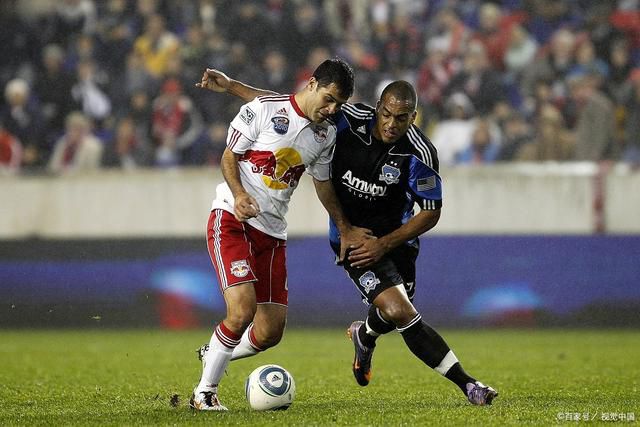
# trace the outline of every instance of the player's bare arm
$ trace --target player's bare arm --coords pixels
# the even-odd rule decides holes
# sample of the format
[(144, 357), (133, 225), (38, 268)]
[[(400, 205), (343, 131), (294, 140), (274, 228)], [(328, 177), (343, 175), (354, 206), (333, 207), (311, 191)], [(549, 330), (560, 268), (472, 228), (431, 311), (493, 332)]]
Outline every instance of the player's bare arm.
[(436, 210), (423, 210), (413, 217), (399, 228), (388, 234), (377, 239), (364, 241), (359, 247), (351, 251), (349, 257), (352, 266), (362, 268), (367, 267), (377, 262), (388, 252), (394, 248), (408, 241), (425, 233), (436, 225), (440, 217), (440, 209)]
[(225, 148), (221, 162), (221, 167), (223, 175), (234, 197), (234, 214), (237, 220), (242, 222), (257, 216), (260, 212), (260, 208), (257, 202), (244, 188), (241, 183), (238, 165), (240, 155), (233, 152)]
[(313, 180), (318, 198), (321, 202), (336, 225), (340, 233), (341, 239), (341, 247), (339, 259), (341, 261), (344, 259), (346, 251), (351, 248), (355, 248), (360, 247), (367, 240), (376, 239), (372, 235), (372, 231), (368, 229), (354, 226), (347, 219), (336, 196), (331, 180), (324, 181), (320, 181), (314, 178)]
[(226, 92), (242, 99), (246, 102), (249, 102), (258, 96), (278, 94), (276, 92), (255, 88), (242, 82), (232, 79), (220, 70), (207, 68), (203, 73), (201, 80), (201, 82), (195, 84), (196, 87), (207, 89), (215, 92), (222, 93)]

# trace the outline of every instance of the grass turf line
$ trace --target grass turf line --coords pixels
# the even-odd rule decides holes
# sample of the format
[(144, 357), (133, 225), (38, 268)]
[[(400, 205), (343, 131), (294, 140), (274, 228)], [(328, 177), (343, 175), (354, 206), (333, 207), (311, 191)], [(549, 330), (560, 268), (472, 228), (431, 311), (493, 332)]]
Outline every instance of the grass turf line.
[[(18, 331), (0, 330), (0, 425), (292, 425), (470, 425), (563, 424), (567, 414), (588, 414), (596, 421), (609, 414), (633, 413), (636, 420), (640, 419), (640, 331), (495, 330), (485, 331), (442, 331), (445, 337), (469, 373), (497, 389), (501, 394), (491, 407), (471, 407), (456, 387), (426, 367), (407, 350), (399, 334), (393, 333), (381, 339), (375, 353), (372, 383), (367, 387), (358, 387), (351, 373), (352, 346), (342, 330), (289, 329), (279, 346), (255, 357), (232, 362), (220, 387), (222, 402), (231, 410), (227, 413), (194, 412), (188, 408), (189, 396), (200, 375), (200, 366), (194, 350), (209, 338), (209, 331), (169, 332), (153, 330)], [(244, 399), (244, 379), (255, 367), (268, 363), (281, 364), (293, 374), (297, 387), (296, 399), (290, 410), (275, 412), (253, 412)]]

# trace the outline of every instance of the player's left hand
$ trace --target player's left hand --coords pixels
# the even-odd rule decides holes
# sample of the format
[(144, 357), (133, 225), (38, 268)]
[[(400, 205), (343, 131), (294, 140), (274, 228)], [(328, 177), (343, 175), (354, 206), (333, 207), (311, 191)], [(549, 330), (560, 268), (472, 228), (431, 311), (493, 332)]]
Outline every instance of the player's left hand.
[(388, 249), (383, 242), (383, 239), (370, 239), (365, 241), (358, 247), (352, 250), (349, 254), (348, 259), (352, 266), (358, 268), (366, 268), (376, 263), (387, 253)]
[(341, 244), (339, 262), (343, 261), (348, 250), (352, 250), (360, 247), (366, 240), (375, 239), (377, 238), (373, 235), (371, 230), (364, 228), (352, 226), (341, 232), (340, 240)]

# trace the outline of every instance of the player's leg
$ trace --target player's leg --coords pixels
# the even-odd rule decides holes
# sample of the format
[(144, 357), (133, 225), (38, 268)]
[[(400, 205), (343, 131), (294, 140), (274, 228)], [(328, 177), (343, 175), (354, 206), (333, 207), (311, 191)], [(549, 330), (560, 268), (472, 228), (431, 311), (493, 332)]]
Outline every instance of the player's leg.
[[(382, 312), (374, 304), (370, 304), (369, 307), (367, 317), (364, 322), (358, 321), (354, 322), (350, 328), (352, 334), (357, 330), (359, 339), (363, 346), (373, 349), (376, 344), (376, 340), (381, 336), (395, 330), (396, 326), (384, 316)], [(388, 257), (392, 262), (401, 278), (406, 293), (410, 301), (412, 301), (415, 293), (415, 261), (418, 255), (419, 243), (417, 240), (414, 245), (404, 245), (389, 253)]]
[[(386, 318), (375, 305), (370, 304), (368, 310), (367, 317), (364, 322), (360, 321), (353, 322), (348, 332), (351, 337), (357, 330), (359, 339), (363, 346), (374, 349), (377, 338), (396, 329), (395, 325)], [(391, 261), (395, 268), (395, 273), (399, 274), (399, 279), (405, 288), (410, 301), (412, 301), (415, 293), (415, 261), (418, 255), (419, 247), (419, 240), (414, 243), (400, 246), (387, 254), (386, 258)], [(366, 295), (363, 295), (364, 302), (369, 300)], [(339, 250), (337, 246), (332, 246), (335, 251)], [(354, 279), (353, 275), (350, 272), (350, 276)]]
[(240, 343), (235, 349), (231, 360), (249, 357), (278, 344), (282, 338), (286, 322), (288, 298), (286, 264), (286, 241), (270, 237), (256, 230), (252, 230), (248, 233), (252, 236), (254, 245), (261, 250), (256, 255), (256, 275), (258, 279), (255, 288), (258, 307), (253, 322), (242, 336)]
[(410, 301), (404, 288), (400, 286), (395, 286), (384, 291), (375, 298), (374, 305), (379, 308), (386, 318), (390, 319), (397, 327), (409, 349), (428, 366), (456, 384), (472, 403), (481, 405), (488, 404), (498, 395), (492, 388), (484, 386), (465, 372), (457, 358), (444, 339), (432, 327), (422, 320), (421, 316)]
[(256, 278), (252, 270), (253, 258), (244, 227), (229, 212), (214, 209), (210, 216), (208, 227), (208, 250), (218, 277), (219, 284), (224, 297), (227, 309), (226, 317), (217, 325), (211, 337), (208, 350), (204, 356), (201, 380), (194, 390), (190, 403), (192, 407), (202, 410), (227, 410), (220, 403), (217, 395), (219, 382), (230, 359), (234, 348), (239, 344), (241, 336), (253, 319), (257, 308), (254, 284)]

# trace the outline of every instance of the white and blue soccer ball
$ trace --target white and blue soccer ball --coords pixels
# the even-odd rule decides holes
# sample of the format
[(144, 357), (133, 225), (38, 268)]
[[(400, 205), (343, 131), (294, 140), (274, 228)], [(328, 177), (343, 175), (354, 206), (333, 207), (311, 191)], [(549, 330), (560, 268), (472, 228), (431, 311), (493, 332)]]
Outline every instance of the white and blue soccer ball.
[(295, 393), (296, 389), (294, 380), (290, 373), (281, 366), (271, 364), (261, 366), (255, 369), (248, 377), (245, 384), (245, 392), (248, 403), (255, 410), (263, 411), (268, 410), (286, 410), (292, 403), (295, 397)]

